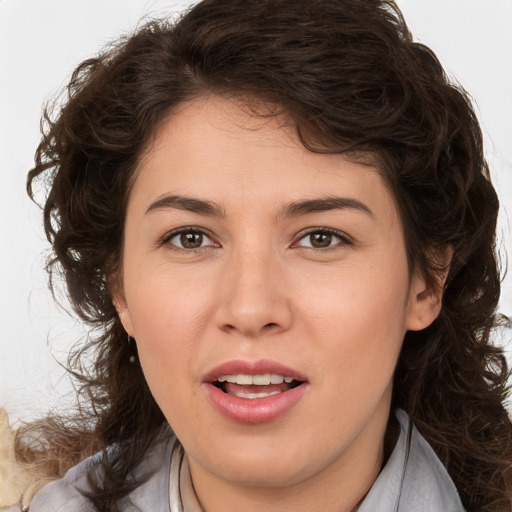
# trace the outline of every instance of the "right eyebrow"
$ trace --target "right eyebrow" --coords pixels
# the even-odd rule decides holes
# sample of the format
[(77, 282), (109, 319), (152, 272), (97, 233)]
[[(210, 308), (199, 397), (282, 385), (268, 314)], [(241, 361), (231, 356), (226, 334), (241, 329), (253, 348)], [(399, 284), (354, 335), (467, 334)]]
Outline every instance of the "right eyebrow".
[(164, 195), (155, 200), (148, 208), (145, 213), (145, 215), (158, 210), (171, 208), (209, 216), (225, 217), (225, 214), (223, 210), (220, 206), (213, 202), (177, 195)]

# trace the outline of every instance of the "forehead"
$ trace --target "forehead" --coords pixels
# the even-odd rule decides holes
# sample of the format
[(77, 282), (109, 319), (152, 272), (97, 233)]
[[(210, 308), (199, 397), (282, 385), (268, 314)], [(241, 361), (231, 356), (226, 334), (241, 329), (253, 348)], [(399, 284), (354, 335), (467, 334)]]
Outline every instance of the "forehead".
[(164, 120), (148, 145), (140, 161), (132, 191), (144, 195), (147, 203), (160, 195), (172, 193), (203, 198), (214, 198), (217, 202), (240, 200), (258, 206), (272, 196), (276, 205), (280, 203), (341, 194), (366, 200), (370, 203), (383, 202), (393, 203), (375, 160), (367, 155), (351, 155), (314, 153), (306, 148), (298, 138), (293, 122), (281, 115), (267, 115), (272, 109), (261, 106), (254, 113), (254, 105), (215, 96), (207, 96), (181, 105)]

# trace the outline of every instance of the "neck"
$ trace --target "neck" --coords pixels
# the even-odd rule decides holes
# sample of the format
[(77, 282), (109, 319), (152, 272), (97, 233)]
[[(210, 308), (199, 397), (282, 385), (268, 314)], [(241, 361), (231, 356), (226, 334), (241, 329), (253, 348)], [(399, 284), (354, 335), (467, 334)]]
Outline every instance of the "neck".
[(388, 417), (377, 416), (376, 420), (371, 420), (343, 453), (312, 476), (284, 485), (267, 486), (250, 484), (223, 479), (203, 469), (189, 458), (190, 474), (197, 499), (205, 512), (233, 512), (241, 510), (245, 512), (355, 512), (379, 474), (384, 460), (384, 440)]
[(219, 499), (208, 498), (207, 505), (198, 495), (198, 499), (204, 512), (233, 512), (241, 510), (249, 512), (310, 512), (314, 511), (331, 512), (356, 512), (376, 477), (365, 487), (348, 489), (340, 485), (331, 492), (323, 492), (313, 486), (291, 486), (286, 489), (262, 489), (246, 488), (226, 489), (220, 489), (217, 495)]

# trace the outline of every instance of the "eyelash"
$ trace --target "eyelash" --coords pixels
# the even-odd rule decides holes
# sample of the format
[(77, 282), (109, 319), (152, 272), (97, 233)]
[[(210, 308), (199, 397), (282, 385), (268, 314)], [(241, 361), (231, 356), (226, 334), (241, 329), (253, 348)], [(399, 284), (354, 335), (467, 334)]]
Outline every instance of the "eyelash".
[[(196, 253), (212, 247), (220, 247), (220, 245), (214, 241), (212, 235), (202, 228), (190, 227), (185, 227), (170, 232), (164, 235), (160, 240), (159, 245), (166, 246), (170, 249), (175, 251), (189, 253)], [(300, 235), (292, 245), (293, 248), (301, 248), (311, 250), (318, 252), (326, 252), (335, 250), (340, 246), (352, 246), (353, 242), (346, 234), (337, 230), (321, 227), (315, 227), (308, 230)], [(190, 248), (180, 247), (175, 244), (171, 243), (172, 239), (184, 234), (193, 234), (200, 235), (209, 239), (212, 243), (205, 246), (201, 246), (196, 248)], [(333, 245), (329, 245), (323, 248), (299, 245), (299, 242), (314, 234), (319, 234), (327, 236), (331, 236), (336, 238), (340, 241)]]
[[(294, 242), (293, 246), (299, 248), (304, 248), (318, 252), (327, 252), (339, 249), (340, 246), (353, 246), (353, 241), (346, 234), (340, 231), (333, 229), (321, 227), (314, 227), (316, 228), (311, 228), (304, 233), (302, 233), (296, 242)], [(304, 240), (309, 236), (315, 234), (319, 234), (329, 236), (336, 237), (339, 241), (333, 245), (330, 245), (324, 248), (318, 248), (310, 246), (304, 246), (298, 245), (300, 241)]]
[[(220, 247), (213, 239), (212, 235), (210, 234), (202, 228), (190, 227), (184, 227), (177, 230), (172, 231), (164, 235), (160, 240), (159, 245), (164, 246), (164, 245), (171, 250), (183, 253), (195, 253), (200, 252), (212, 247)], [(211, 241), (211, 244), (205, 246), (201, 246), (196, 248), (190, 248), (180, 247), (170, 242), (174, 238), (185, 234), (195, 234), (200, 235), (207, 238)]]

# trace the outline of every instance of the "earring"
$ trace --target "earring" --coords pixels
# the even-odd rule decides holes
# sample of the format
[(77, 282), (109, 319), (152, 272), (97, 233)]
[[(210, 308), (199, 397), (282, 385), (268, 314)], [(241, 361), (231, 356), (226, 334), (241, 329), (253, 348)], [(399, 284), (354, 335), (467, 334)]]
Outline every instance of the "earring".
[[(127, 337), (128, 344), (131, 352), (134, 352), (135, 350), (135, 339), (133, 338), (128, 334)], [(132, 353), (129, 358), (129, 362), (133, 364), (135, 361), (135, 355)]]

